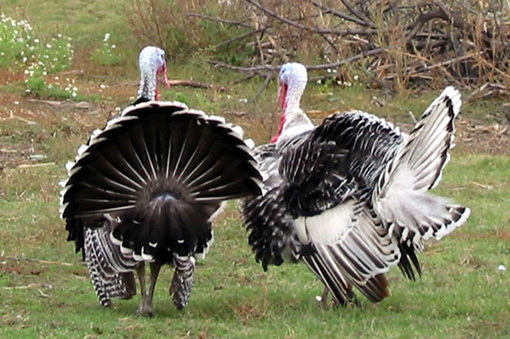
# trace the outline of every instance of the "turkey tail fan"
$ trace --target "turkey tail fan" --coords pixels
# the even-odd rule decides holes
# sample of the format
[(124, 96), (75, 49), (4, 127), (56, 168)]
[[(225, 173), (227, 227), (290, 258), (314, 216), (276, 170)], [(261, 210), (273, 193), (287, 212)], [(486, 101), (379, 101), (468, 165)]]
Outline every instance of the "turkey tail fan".
[(395, 223), (395, 230), (398, 241), (414, 247), (419, 252), (422, 245), (421, 241), (433, 237), (439, 240), (443, 236), (448, 234), (466, 221), (470, 213), (469, 208), (454, 204), (445, 199), (429, 194), (428, 191), (437, 185), (440, 180), (442, 170), (449, 158), (448, 151), (453, 147), (454, 129), (454, 120), (459, 113), (461, 104), (460, 93), (452, 87), (447, 87), (437, 99), (430, 105), (414, 128), (404, 146), (396, 157), (387, 164), (377, 183), (373, 193), (374, 208), (388, 221)]
[[(210, 235), (208, 217), (224, 200), (260, 194), (261, 178), (248, 147), (242, 139), (242, 130), (227, 123), (221, 118), (206, 115), (202, 112), (188, 109), (184, 104), (171, 102), (156, 102), (152, 101), (129, 107), (119, 116), (109, 121), (104, 129), (95, 131), (86, 145), (80, 147), (76, 161), (68, 164), (69, 179), (63, 184), (61, 213), (67, 224), (69, 239), (77, 241), (77, 249), (80, 249), (80, 231), (83, 227), (82, 219), (97, 218), (105, 214), (110, 214), (120, 218), (120, 223), (114, 231), (118, 241), (124, 239), (123, 246), (132, 250), (136, 249), (134, 256), (155, 252), (166, 243), (170, 242), (174, 246), (191, 232), (199, 232), (201, 241)], [(186, 217), (199, 223), (196, 229), (174, 233), (164, 232), (167, 238), (155, 240), (153, 231), (145, 227), (164, 227), (162, 221), (172, 220), (169, 227), (172, 231), (190, 224), (178, 219)], [(176, 213), (177, 218), (173, 221), (171, 213)], [(141, 224), (141, 229), (133, 232)], [(205, 248), (206, 244), (196, 245)]]

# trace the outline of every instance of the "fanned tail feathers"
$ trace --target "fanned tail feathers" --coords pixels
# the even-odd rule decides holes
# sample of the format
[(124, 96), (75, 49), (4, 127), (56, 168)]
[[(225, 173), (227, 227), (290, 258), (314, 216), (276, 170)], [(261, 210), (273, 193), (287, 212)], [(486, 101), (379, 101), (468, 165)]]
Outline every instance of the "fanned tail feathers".
[(135, 260), (152, 260), (155, 255), (167, 256), (174, 252), (184, 255), (203, 253), (212, 237), (208, 218), (224, 200), (260, 194), (261, 178), (248, 147), (242, 138), (242, 129), (226, 123), (221, 117), (208, 116), (202, 112), (189, 109), (181, 103), (163, 102), (146, 102), (127, 108), (121, 115), (109, 121), (105, 129), (94, 132), (87, 145), (81, 147), (75, 162), (68, 165), (69, 177), (62, 191), (62, 216), (66, 219), (69, 239), (77, 241), (77, 249), (80, 249), (80, 231), (84, 226), (81, 220), (85, 218), (97, 218), (108, 213), (119, 218), (119, 225), (115, 228), (113, 240), (127, 252), (131, 251)]
[(411, 279), (415, 278), (413, 267), (420, 273), (421, 271), (415, 253), (421, 251), (423, 246), (422, 241), (432, 237), (438, 240), (463, 224), (469, 216), (470, 212), (469, 208), (452, 203), (446, 199), (432, 195), (428, 191), (436, 186), (440, 181), (443, 168), (449, 159), (448, 151), (453, 147), (454, 131), (454, 121), (460, 111), (461, 102), (460, 93), (452, 87), (447, 87), (442, 93), (427, 109), (409, 136), (404, 146), (396, 157), (389, 162), (380, 177), (373, 193), (374, 208), (388, 222), (395, 223), (395, 236), (402, 245), (403, 253), (401, 267), (405, 275)]

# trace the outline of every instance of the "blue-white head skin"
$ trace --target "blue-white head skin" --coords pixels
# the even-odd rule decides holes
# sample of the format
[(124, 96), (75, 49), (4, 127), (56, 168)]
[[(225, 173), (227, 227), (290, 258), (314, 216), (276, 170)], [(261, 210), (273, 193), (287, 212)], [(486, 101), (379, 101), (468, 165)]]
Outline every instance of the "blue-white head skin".
[(279, 128), (277, 134), (272, 138), (271, 142), (276, 142), (281, 133), (286, 120), (286, 111), (295, 109), (299, 109), (301, 97), (306, 87), (307, 81), (307, 71), (305, 66), (299, 63), (292, 62), (284, 64), (281, 68), (278, 79), (278, 93), (277, 102), (281, 105), (282, 111)]
[(141, 79), (138, 94), (138, 98), (142, 98), (146, 100), (159, 100), (158, 79), (158, 75), (161, 75), (163, 83), (169, 88), (170, 86), (167, 77), (167, 71), (165, 51), (160, 48), (153, 46), (148, 46), (143, 48), (139, 56), (139, 66)]

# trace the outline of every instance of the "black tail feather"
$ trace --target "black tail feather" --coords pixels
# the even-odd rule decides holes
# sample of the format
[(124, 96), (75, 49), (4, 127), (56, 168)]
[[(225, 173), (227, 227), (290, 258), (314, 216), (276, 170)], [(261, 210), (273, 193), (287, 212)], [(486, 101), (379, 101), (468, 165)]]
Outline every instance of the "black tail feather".
[(398, 265), (403, 275), (410, 280), (415, 281), (416, 277), (415, 270), (421, 278), (422, 272), (421, 267), (417, 257), (415, 251), (414, 247), (405, 243), (401, 243), (398, 245), (401, 253), (400, 261)]
[(108, 213), (122, 220), (114, 232), (114, 237), (122, 241), (122, 246), (133, 250), (135, 258), (161, 255), (160, 249), (168, 255), (174, 251), (180, 255), (188, 255), (196, 251), (203, 251), (211, 237), (209, 216), (223, 200), (259, 194), (261, 178), (248, 148), (235, 128), (216, 117), (209, 117), (201, 112), (189, 110), (182, 104), (147, 102), (128, 109), (119, 117), (112, 119), (103, 131), (94, 132), (87, 146), (81, 148), (74, 164), (69, 165), (70, 178), (64, 185), (62, 196), (62, 216), (67, 219), (69, 240), (76, 240), (78, 250), (82, 245), (79, 232), (85, 225), (77, 220), (98, 218)]

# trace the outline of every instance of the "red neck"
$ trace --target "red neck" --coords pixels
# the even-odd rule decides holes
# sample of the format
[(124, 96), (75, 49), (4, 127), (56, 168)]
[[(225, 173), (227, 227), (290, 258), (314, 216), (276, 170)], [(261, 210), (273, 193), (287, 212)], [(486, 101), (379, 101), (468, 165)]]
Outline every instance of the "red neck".
[(283, 113), (280, 120), (279, 127), (277, 133), (271, 140), (272, 143), (276, 143), (282, 132), (284, 124), (285, 124), (285, 114)]
[(286, 120), (285, 113), (287, 105), (287, 91), (288, 87), (287, 84), (283, 83), (279, 83), (277, 102), (281, 105), (282, 109), (282, 113), (281, 115), (279, 127), (277, 133), (271, 140), (272, 143), (278, 142), (277, 141), (281, 134)]

